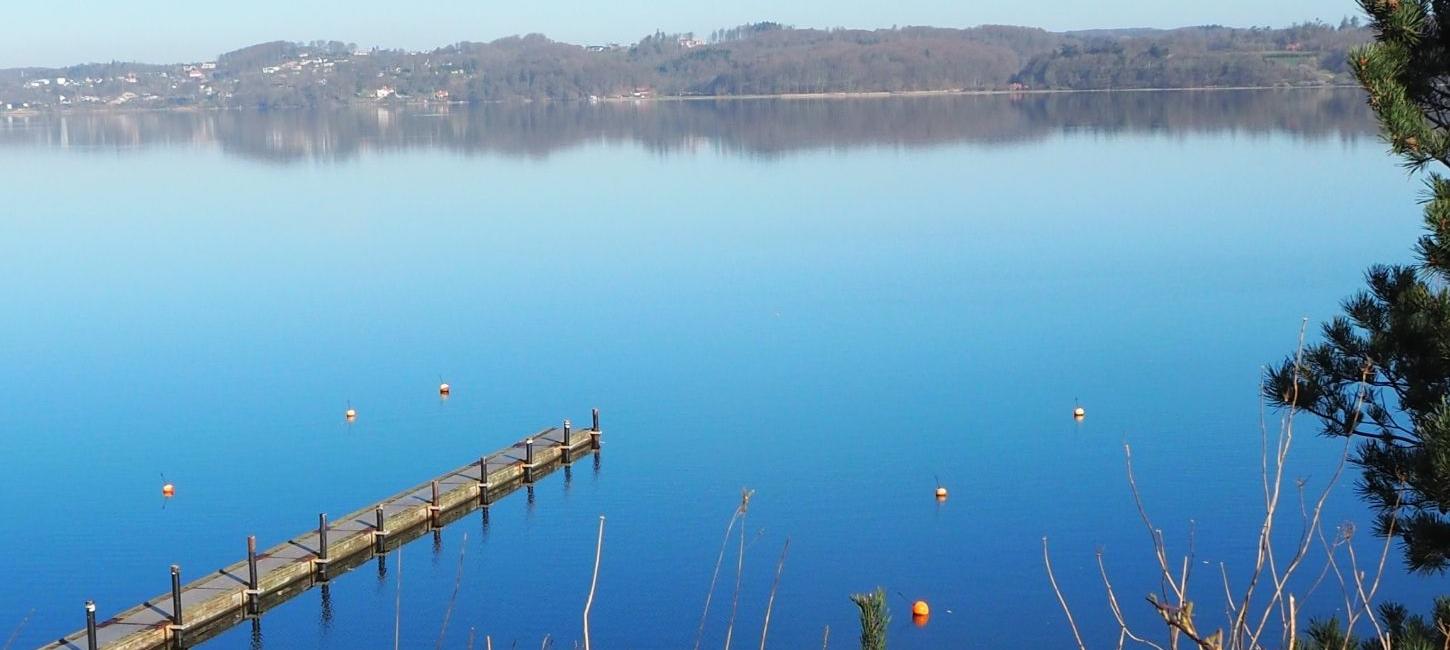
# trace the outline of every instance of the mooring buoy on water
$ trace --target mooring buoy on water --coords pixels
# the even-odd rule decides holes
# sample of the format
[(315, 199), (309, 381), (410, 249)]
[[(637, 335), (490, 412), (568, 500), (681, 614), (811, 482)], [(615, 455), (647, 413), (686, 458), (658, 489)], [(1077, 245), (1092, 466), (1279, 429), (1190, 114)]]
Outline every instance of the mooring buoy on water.
[(161, 489), (163, 496), (169, 498), (174, 496), (175, 492), (175, 488), (173, 484), (169, 483), (165, 483)]
[(923, 600), (916, 600), (912, 607), (912, 613), (914, 617), (919, 617), (924, 618), (930, 616), (930, 608), (927, 602)]
[(935, 491), (935, 495), (937, 499), (942, 500), (948, 498), (948, 490), (944, 487), (938, 486)]
[(440, 395), (445, 396), (449, 395), (451, 391), (451, 386), (447, 383), (441, 383), (439, 387), (439, 391)]
[(356, 419), (357, 415), (357, 411), (352, 408), (348, 408), (345, 412), (345, 419), (351, 421)]

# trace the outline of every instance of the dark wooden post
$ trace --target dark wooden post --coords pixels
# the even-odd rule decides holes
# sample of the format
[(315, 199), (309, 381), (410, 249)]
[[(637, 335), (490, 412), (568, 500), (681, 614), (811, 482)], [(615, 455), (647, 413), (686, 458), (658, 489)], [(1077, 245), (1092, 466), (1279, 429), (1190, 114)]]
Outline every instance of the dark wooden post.
[(534, 447), (534, 442), (532, 438), (525, 439), (525, 452), (524, 483), (532, 483), (534, 480), (534, 466), (535, 462)]
[(260, 593), (256, 549), (256, 540), (255, 536), (248, 536), (247, 541), (247, 552), (248, 570), (249, 578), (247, 594), (249, 596), (250, 606), (252, 613), (257, 613), (259, 606), (259, 597)]
[(172, 616), (173, 624), (178, 630), (184, 626), (184, 620), (182, 608), (181, 583), (180, 569), (179, 565), (172, 564), (170, 568), (172, 591), (173, 614)]
[(487, 461), (486, 457), (481, 456), (479, 461), (480, 477), (478, 485), (479, 489), (479, 498), (482, 505), (487, 506), (491, 504), (490, 485), (487, 473)]
[(591, 449), (596, 450), (600, 450), (601, 446), (601, 435), (599, 409), (595, 407), (592, 411), (592, 425), (590, 433)]
[(439, 483), (436, 479), (431, 482), (431, 499), (429, 507), (430, 519), (430, 524), (436, 530), (439, 524), (441, 510), (440, 489)]
[(87, 646), (88, 650), (97, 650), (98, 646), (95, 611), (96, 609), (93, 601), (89, 600), (85, 602), (86, 618), (86, 626)]
[(376, 549), (380, 554), (385, 546), (385, 537), (387, 533), (385, 529), (385, 517), (383, 507), (380, 505), (375, 508), (375, 529), (374, 533), (376, 540)]
[(329, 562), (327, 533), (328, 527), (327, 513), (319, 513), (319, 522), (318, 531), (319, 539), (318, 562), (325, 563)]
[(561, 451), (562, 461), (566, 466), (572, 462), (572, 428), (570, 420), (565, 419), (563, 423), (563, 442)]

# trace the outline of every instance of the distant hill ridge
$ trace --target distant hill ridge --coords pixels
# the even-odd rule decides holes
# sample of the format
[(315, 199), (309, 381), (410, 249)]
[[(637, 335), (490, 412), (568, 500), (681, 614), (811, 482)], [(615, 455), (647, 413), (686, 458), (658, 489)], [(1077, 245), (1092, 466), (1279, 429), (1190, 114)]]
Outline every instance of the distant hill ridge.
[(871, 30), (801, 29), (765, 22), (716, 31), (706, 37), (658, 32), (631, 44), (567, 44), (539, 35), (515, 36), (484, 43), (462, 42), (427, 51), (364, 49), (337, 41), (263, 43), (224, 54), (213, 61), (165, 65), (114, 62), (55, 68), (0, 69), (0, 111), (125, 107), (313, 107), (370, 102), (478, 102), (520, 100), (592, 100), (670, 96), (716, 96), (929, 91), (1053, 90), (1330, 85), (1351, 82), (1344, 62), (1349, 49), (1371, 39), (1370, 32), (1348, 19), (1336, 26), (1314, 21), (1285, 28), (1192, 27), (1177, 29), (1113, 29), (1061, 32), (1025, 27), (990, 25), (964, 29), (913, 27)]

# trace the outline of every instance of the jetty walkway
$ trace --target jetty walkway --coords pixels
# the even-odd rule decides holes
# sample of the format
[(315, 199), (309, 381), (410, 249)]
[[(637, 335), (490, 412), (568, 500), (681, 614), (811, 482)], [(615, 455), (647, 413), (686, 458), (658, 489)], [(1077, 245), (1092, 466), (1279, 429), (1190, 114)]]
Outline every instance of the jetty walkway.
[(446, 474), (330, 522), (326, 514), (319, 514), (318, 528), (258, 553), (253, 536), (248, 538), (248, 558), (182, 585), (179, 566), (171, 566), (172, 590), (97, 623), (94, 603), (86, 603), (86, 627), (45, 646), (42, 650), (145, 650), (194, 646), (360, 564), (480, 508), (585, 455), (597, 453), (600, 447), (599, 410), (593, 409), (591, 428), (575, 431), (566, 419), (562, 427), (548, 428)]

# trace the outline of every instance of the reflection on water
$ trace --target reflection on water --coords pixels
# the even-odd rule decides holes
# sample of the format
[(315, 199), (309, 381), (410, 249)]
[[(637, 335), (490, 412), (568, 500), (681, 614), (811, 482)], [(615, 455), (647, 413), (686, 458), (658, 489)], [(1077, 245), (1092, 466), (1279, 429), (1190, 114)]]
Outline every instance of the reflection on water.
[(585, 104), (488, 105), (429, 113), (367, 108), (325, 112), (172, 112), (79, 114), (8, 119), (0, 123), (0, 146), (56, 146), (104, 149), (184, 145), (212, 147), (247, 158), (278, 162), (347, 160), (365, 152), (423, 149), (536, 157), (595, 141), (633, 141), (660, 153), (713, 148), (721, 152), (767, 157), (801, 150), (871, 146), (921, 147), (957, 143), (995, 144), (1037, 140), (1068, 129), (1110, 133), (1149, 131), (1255, 133), (1285, 132), (1308, 138), (1359, 138), (1376, 133), (1372, 116), (1357, 89), (1311, 90), (1180, 91), (831, 99), (745, 100)]
[[(1147, 507), (1176, 557), (1189, 550), (1242, 586), (1255, 560), (1262, 509), (1259, 368), (1292, 348), (1302, 318), (1329, 319), (1371, 263), (1404, 261), (1420, 228), (1414, 181), (1385, 153), (1357, 91), (1193, 92), (649, 104), (488, 106), (431, 116), (404, 112), (142, 113), (1, 120), (0, 229), (0, 447), (12, 461), (0, 475), (0, 635), (34, 609), (15, 647), (34, 647), (82, 626), (80, 603), (93, 599), (105, 617), (165, 591), (170, 563), (198, 572), (235, 563), (244, 537), (282, 541), (314, 526), (319, 512), (349, 512), (565, 417), (607, 410), (609, 474), (598, 456), (440, 531), (403, 547), (263, 615), (266, 648), (376, 648), (393, 639), (401, 606), (401, 648), (435, 648), (445, 614), (453, 649), (471, 629), (502, 647), (571, 646), (594, 569), (598, 516), (609, 516), (591, 632), (604, 648), (690, 648), (741, 488), (752, 491), (736, 632), (758, 632), (785, 536), (793, 540), (769, 633), (772, 648), (816, 648), (827, 624), (839, 641), (858, 629), (850, 594), (881, 587), (932, 603), (931, 624), (917, 629), (894, 594), (893, 649), (1056, 648), (1072, 641), (1042, 567), (1041, 539), (1051, 537), (1056, 576), (1091, 647), (1109, 647), (1120, 632), (1104, 601), (1096, 553), (1102, 549), (1120, 596), (1156, 590), (1160, 573), (1123, 474), (1122, 442), (1130, 440)], [(1311, 437), (1296, 440), (1288, 475), (1320, 486), (1340, 445)], [(1421, 610), (1442, 584), (1405, 576), (1393, 563), (1381, 589)], [(1326, 526), (1373, 521), (1348, 484), (1325, 507)], [(1304, 606), (1305, 618), (1343, 615), (1328, 583)], [(1123, 600), (1126, 619), (1138, 629), (1162, 629), (1156, 611)], [(250, 626), (238, 624), (204, 647), (250, 648)], [(704, 641), (720, 648), (730, 610), (715, 606)], [(1194, 597), (1201, 611), (1223, 611), (1227, 600), (1207, 583)], [(155, 488), (161, 471), (181, 489), (162, 511)], [(443, 374), (455, 388), (446, 405), (436, 395)], [(1276, 525), (1297, 545), (1296, 515)], [(350, 404), (365, 414), (349, 425), (339, 415)], [(715, 603), (734, 600), (723, 576)], [(1299, 574), (1312, 584), (1321, 560)]]

